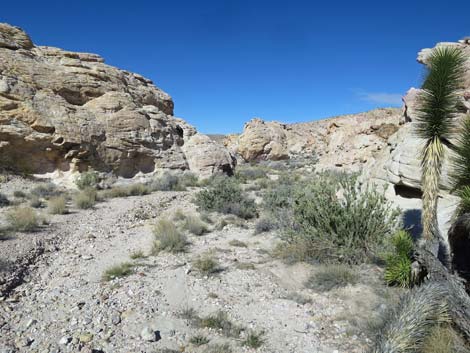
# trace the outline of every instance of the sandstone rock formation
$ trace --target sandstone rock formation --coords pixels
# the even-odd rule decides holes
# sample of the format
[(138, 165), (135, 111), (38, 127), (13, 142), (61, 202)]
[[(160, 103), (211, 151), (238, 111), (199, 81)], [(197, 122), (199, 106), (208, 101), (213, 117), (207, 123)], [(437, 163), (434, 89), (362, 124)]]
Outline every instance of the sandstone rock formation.
[(113, 172), (122, 177), (132, 177), (139, 173), (152, 173), (164, 168), (173, 169), (191, 169), (197, 173), (206, 174), (217, 169), (230, 171), (233, 167), (232, 157), (219, 145), (217, 153), (204, 153), (215, 146), (204, 145), (209, 141), (200, 136), (191, 144), (195, 150), (183, 147), (197, 131), (184, 121), (173, 116), (173, 102), (170, 96), (158, 88), (149, 80), (139, 75), (106, 65), (101, 57), (95, 54), (71, 52), (52, 47), (34, 46), (27, 34), (20, 29), (6, 24), (0, 24), (0, 161), (2, 166), (25, 170), (37, 174), (51, 173), (57, 171), (65, 172), (82, 171), (90, 167), (98, 171)]
[(319, 157), (318, 167), (323, 168), (339, 167), (351, 170), (359, 170), (366, 162), (370, 162), (385, 147), (388, 137), (398, 130), (399, 126), (403, 121), (403, 116), (400, 109), (387, 108), (374, 110), (364, 113), (348, 115), (322, 120), (304, 123), (290, 124), (284, 124), (276, 122), (266, 122), (260, 119), (254, 119), (245, 124), (243, 133), (238, 136), (231, 135), (226, 138), (225, 145), (240, 156), (246, 161), (285, 159), (300, 155), (310, 155), (314, 153)]

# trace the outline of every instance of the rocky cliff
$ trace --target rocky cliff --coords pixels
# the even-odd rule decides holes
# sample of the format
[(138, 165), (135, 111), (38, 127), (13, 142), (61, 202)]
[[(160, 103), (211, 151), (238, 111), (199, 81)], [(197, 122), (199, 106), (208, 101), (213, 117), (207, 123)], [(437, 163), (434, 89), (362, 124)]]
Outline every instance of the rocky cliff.
[(284, 124), (277, 122), (267, 122), (257, 118), (253, 119), (245, 124), (242, 135), (229, 135), (225, 140), (225, 145), (245, 161), (268, 160), (280, 160), (302, 155), (311, 155), (315, 153), (318, 157), (318, 167), (323, 168), (339, 167), (351, 170), (360, 170), (364, 164), (373, 160), (387, 144), (387, 139), (398, 130), (404, 119), (401, 109), (385, 108), (363, 113), (348, 115), (310, 122), (293, 124)]
[(99, 171), (111, 172), (124, 177), (131, 177), (143, 173), (152, 173), (162, 169), (190, 169), (204, 176), (221, 169), (230, 173), (234, 165), (233, 158), (223, 146), (212, 142), (182, 120), (173, 116), (173, 102), (170, 96), (155, 86), (152, 81), (137, 74), (106, 65), (101, 57), (95, 54), (71, 52), (51, 47), (35, 46), (27, 34), (19, 28), (0, 23), (0, 162), (4, 167), (25, 170), (33, 174), (60, 173), (71, 173), (92, 168)]

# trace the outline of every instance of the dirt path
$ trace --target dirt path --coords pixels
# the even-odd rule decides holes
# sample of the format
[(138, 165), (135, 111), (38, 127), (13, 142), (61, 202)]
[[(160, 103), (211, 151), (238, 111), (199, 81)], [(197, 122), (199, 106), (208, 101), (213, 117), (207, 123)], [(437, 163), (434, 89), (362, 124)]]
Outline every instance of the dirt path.
[[(229, 343), (233, 352), (251, 352), (256, 350), (241, 345), (243, 338), (250, 331), (263, 332), (264, 343), (256, 352), (286, 352), (350, 353), (362, 351), (366, 338), (351, 331), (351, 323), (340, 317), (355, 304), (350, 298), (366, 295), (377, 301), (377, 297), (368, 286), (349, 288), (335, 294), (323, 294), (304, 289), (302, 284), (312, 269), (306, 265), (287, 266), (272, 259), (267, 252), (274, 246), (276, 239), (273, 234), (253, 235), (253, 224), (246, 229), (230, 225), (202, 236), (189, 236), (191, 244), (187, 253), (175, 255), (165, 253), (131, 261), (129, 254), (140, 250), (148, 254), (152, 241), (151, 224), (160, 216), (173, 213), (178, 207), (190, 213), (193, 209), (191, 192), (159, 192), (147, 196), (114, 199), (98, 204), (94, 210), (76, 211), (67, 215), (51, 217), (50, 231), (63, 239), (57, 246), (56, 251), (41, 257), (24, 283), (16, 288), (8, 300), (0, 303), (0, 316), (4, 321), (0, 326), (0, 352), (92, 352), (120, 353), (129, 352), (155, 352), (162, 349), (184, 350), (188, 352), (207, 352), (207, 346), (197, 347), (188, 343), (193, 335), (202, 334), (210, 339), (210, 344)], [(240, 339), (227, 338), (214, 329), (198, 329), (187, 320), (180, 317), (180, 311), (192, 307), (201, 317), (221, 310), (227, 313), (230, 320), (244, 328)], [(218, 259), (223, 271), (215, 276), (203, 277), (191, 266), (192, 260), (211, 249)], [(103, 272), (110, 267), (125, 261), (133, 263), (136, 271), (130, 276), (108, 282), (102, 282)], [(152, 342), (145, 339), (145, 331), (158, 332), (162, 339)], [(231, 240), (242, 241), (247, 247), (230, 245)], [(309, 299), (304, 303), (293, 297), (293, 293)]]

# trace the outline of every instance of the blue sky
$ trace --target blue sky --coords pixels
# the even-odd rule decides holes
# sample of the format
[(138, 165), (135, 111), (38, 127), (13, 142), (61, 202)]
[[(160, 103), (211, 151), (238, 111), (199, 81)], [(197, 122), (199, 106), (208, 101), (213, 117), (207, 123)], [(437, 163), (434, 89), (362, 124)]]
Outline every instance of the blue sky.
[(61, 1), (33, 0), (27, 1), (6, 1), (1, 5), (0, 20), (25, 28), (36, 44), (55, 46), (70, 50), (92, 52), (102, 55), (108, 64), (139, 73), (151, 79), (174, 98), (176, 115), (183, 118), (205, 133), (225, 133), (241, 131), (244, 122), (255, 116), (286, 122), (308, 121), (336, 115), (359, 112), (382, 106), (400, 106), (400, 96), (410, 87), (419, 85), (423, 74), (421, 66), (415, 61), (417, 52), (440, 41), (455, 41), (470, 34), (470, 1), (397, 0), (391, 1), (326, 1), (228, 0), (102, 1), (95, 0)]

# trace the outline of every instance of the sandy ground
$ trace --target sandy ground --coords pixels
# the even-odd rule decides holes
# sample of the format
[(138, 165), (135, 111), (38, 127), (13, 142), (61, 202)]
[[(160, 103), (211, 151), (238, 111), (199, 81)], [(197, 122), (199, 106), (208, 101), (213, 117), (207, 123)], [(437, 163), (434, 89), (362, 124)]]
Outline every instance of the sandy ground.
[[(160, 217), (171, 216), (178, 208), (187, 213), (196, 213), (192, 200), (195, 190), (184, 192), (158, 192), (144, 196), (112, 199), (98, 204), (91, 210), (74, 210), (65, 215), (48, 216), (50, 223), (37, 233), (16, 235), (0, 242), (0, 259), (10, 261), (10, 274), (21, 268), (22, 274), (17, 282), (0, 300), (0, 352), (105, 352), (109, 353), (174, 351), (197, 352), (210, 352), (214, 345), (227, 343), (233, 352), (351, 353), (362, 352), (370, 341), (366, 331), (377, 313), (384, 310), (391, 294), (381, 283), (381, 270), (371, 266), (358, 269), (362, 279), (359, 284), (325, 293), (318, 293), (304, 287), (304, 282), (316, 268), (306, 264), (286, 265), (269, 255), (278, 240), (275, 233), (253, 235), (254, 224), (249, 222), (243, 227), (232, 224), (201, 236), (188, 235), (190, 242), (187, 253), (175, 254), (163, 253), (132, 260), (130, 254), (140, 250), (149, 255), (153, 240), (152, 226)], [(240, 338), (229, 338), (216, 329), (198, 328), (180, 314), (190, 307), (201, 317), (223, 310), (232, 322), (243, 328)], [(222, 271), (209, 277), (201, 275), (192, 265), (194, 260), (209, 251), (218, 259)], [(134, 265), (133, 274), (104, 283), (102, 276), (107, 268), (127, 261)], [(243, 345), (244, 338), (252, 332), (262, 332), (263, 345), (256, 350)], [(199, 348), (189, 342), (194, 335), (204, 335), (211, 341)], [(11, 278), (8, 273), (3, 275), (3, 289)], [(242, 241), (247, 246), (234, 246), (232, 240)], [(214, 223), (222, 216), (213, 214)]]

